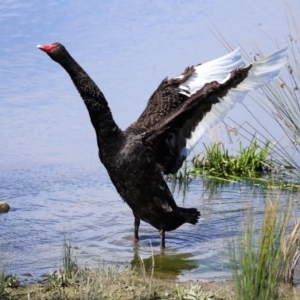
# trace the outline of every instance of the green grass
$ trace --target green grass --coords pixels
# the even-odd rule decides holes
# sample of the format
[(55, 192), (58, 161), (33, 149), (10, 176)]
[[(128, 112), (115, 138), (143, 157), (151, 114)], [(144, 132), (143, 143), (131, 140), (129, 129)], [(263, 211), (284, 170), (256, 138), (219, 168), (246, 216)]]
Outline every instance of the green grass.
[(51, 287), (56, 287), (59, 289), (73, 284), (76, 280), (77, 274), (78, 276), (79, 269), (73, 254), (72, 247), (73, 247), (71, 239), (67, 239), (65, 236), (63, 243), (62, 252), (62, 267), (59, 271), (51, 272), (48, 278)]
[(258, 238), (256, 238), (256, 233), (259, 228), (253, 219), (253, 212), (249, 211), (246, 223), (241, 232), (241, 236), (237, 241), (231, 242), (229, 248), (231, 259), (233, 276), (237, 298), (241, 300), (272, 300), (279, 299), (279, 287), (285, 276), (287, 268), (294, 257), (296, 241), (300, 233), (300, 224), (299, 220), (296, 222), (292, 231), (288, 230), (291, 222), (292, 210), (292, 200), (289, 200), (287, 205), (283, 209), (280, 199), (272, 194), (266, 200), (264, 212)]
[(267, 141), (260, 146), (256, 138), (252, 137), (250, 144), (244, 147), (240, 141), (239, 149), (232, 154), (224, 146), (222, 142), (213, 141), (208, 146), (204, 145), (205, 149), (201, 154), (194, 156), (191, 162), (185, 162), (183, 166), (177, 173), (166, 176), (166, 180), (170, 182), (170, 187), (173, 194), (177, 190), (183, 193), (184, 201), (188, 190), (190, 182), (197, 177), (207, 178), (212, 191), (217, 189), (223, 183), (235, 181), (241, 181), (265, 187), (272, 190), (277, 189), (296, 191), (300, 191), (300, 183), (297, 176), (293, 176), (292, 170), (287, 166), (282, 165), (279, 160), (275, 159), (273, 151), (274, 144)]
[(193, 167), (191, 174), (198, 175), (204, 175), (222, 179), (254, 178), (261, 177), (263, 173), (271, 171), (272, 165), (266, 161), (271, 149), (270, 141), (261, 147), (258, 144), (256, 139), (253, 138), (249, 146), (245, 147), (240, 143), (239, 151), (237, 151), (237, 155), (231, 155), (228, 150), (225, 150), (222, 142), (212, 142), (209, 146), (205, 146), (205, 153), (201, 156), (195, 156), (192, 161)]

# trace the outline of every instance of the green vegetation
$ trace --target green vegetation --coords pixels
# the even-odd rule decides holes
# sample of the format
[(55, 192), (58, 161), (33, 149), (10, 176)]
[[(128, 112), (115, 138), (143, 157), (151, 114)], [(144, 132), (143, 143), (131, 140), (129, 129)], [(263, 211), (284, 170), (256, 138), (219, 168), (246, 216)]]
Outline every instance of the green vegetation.
[(198, 175), (204, 175), (222, 179), (225, 178), (237, 179), (244, 178), (254, 178), (261, 177), (263, 173), (269, 173), (272, 169), (272, 165), (266, 161), (271, 149), (269, 142), (261, 148), (258, 144), (256, 139), (253, 139), (248, 147), (243, 147), (241, 142), (240, 144), (240, 148), (237, 155), (230, 155), (228, 151), (224, 149), (223, 143), (217, 142), (212, 142), (209, 146), (205, 146), (206, 151), (203, 156), (195, 156), (192, 161), (193, 167), (191, 174)]
[[(252, 300), (279, 299), (279, 288), (280, 284), (286, 276), (286, 273), (294, 256), (297, 242), (300, 232), (300, 219), (296, 222), (292, 231), (288, 234), (288, 228), (290, 224), (292, 212), (292, 203), (291, 199), (283, 210), (280, 199), (271, 194), (266, 200), (264, 212), (262, 219), (262, 224), (254, 224), (253, 219), (249, 209), (246, 223), (239, 238), (234, 243), (230, 243), (230, 251), (235, 288), (238, 298), (242, 300)], [(258, 227), (260, 231), (258, 239), (256, 239)]]
[(222, 182), (241, 181), (251, 182), (272, 189), (280, 189), (296, 191), (300, 191), (300, 183), (298, 180), (298, 176), (294, 176), (295, 170), (291, 165), (283, 166), (278, 159), (274, 159), (273, 152), (274, 145), (268, 141), (260, 147), (256, 138), (252, 138), (250, 144), (244, 147), (240, 141), (239, 150), (232, 154), (224, 147), (223, 142), (211, 142), (209, 146), (204, 145), (205, 149), (201, 154), (195, 155), (190, 163), (186, 162), (177, 174), (168, 175), (166, 178), (170, 183), (173, 194), (176, 188), (183, 192), (184, 198), (190, 182), (195, 178), (200, 176), (209, 180), (209, 185), (213, 192)]
[[(280, 188), (293, 187), (299, 191), (299, 183), (292, 182), (291, 178), (300, 179), (300, 168), (299, 161), (295, 155), (300, 153), (300, 123), (299, 119), (300, 113), (300, 66), (299, 62), (300, 50), (298, 43), (300, 39), (300, 29), (291, 11), (289, 11), (290, 18), (288, 19), (290, 31), (288, 38), (290, 57), (289, 63), (286, 69), (287, 80), (281, 79), (263, 88), (263, 99), (259, 98), (253, 99), (279, 124), (283, 131), (285, 140), (290, 142), (285, 144), (277, 142), (270, 149), (270, 139), (275, 140), (273, 136), (260, 121), (253, 116), (269, 137), (268, 139), (255, 128), (247, 123), (261, 138), (253, 141), (254, 134), (242, 125), (236, 124), (242, 137), (249, 136), (248, 140), (252, 140), (249, 147), (239, 151), (239, 158), (230, 156), (218, 143), (207, 148), (207, 158), (198, 159), (200, 163), (196, 160), (196, 174), (205, 174), (214, 176), (218, 178), (230, 178), (245, 177), (254, 178), (260, 175), (260, 170), (266, 167), (267, 171), (274, 169), (274, 161), (279, 165), (285, 165), (284, 172), (294, 175), (284, 182), (275, 178), (267, 179), (267, 188), (276, 186)], [(241, 236), (229, 244), (235, 288), (237, 299), (282, 299), (283, 295), (279, 296), (280, 282), (284, 281), (293, 285), (295, 267), (298, 262), (300, 255), (298, 243), (300, 232), (300, 218), (296, 220), (291, 229), (293, 212), (293, 200), (289, 199), (286, 203), (282, 203), (268, 188), (269, 194), (266, 201), (261, 225), (255, 224), (253, 218), (253, 213), (249, 207), (246, 223), (242, 230)], [(220, 40), (227, 49), (233, 48), (221, 35)], [(286, 295), (285, 299), (300, 299), (295, 295)], [(263, 56), (259, 48), (253, 52), (258, 56)], [(261, 149), (257, 149), (257, 141), (266, 146)], [(267, 160), (272, 151), (272, 164)], [(271, 102), (272, 107), (265, 101), (266, 97)], [(210, 164), (206, 165), (210, 160), (216, 162)], [(275, 163), (275, 171), (279, 170)], [(197, 167), (203, 168), (200, 172)]]
[(48, 279), (50, 287), (58, 288), (58, 289), (71, 285), (74, 281), (79, 271), (77, 264), (75, 259), (73, 259), (72, 244), (70, 239), (68, 240), (65, 238), (63, 242), (63, 248), (62, 263), (63, 267), (58, 271), (51, 273), (48, 277)]

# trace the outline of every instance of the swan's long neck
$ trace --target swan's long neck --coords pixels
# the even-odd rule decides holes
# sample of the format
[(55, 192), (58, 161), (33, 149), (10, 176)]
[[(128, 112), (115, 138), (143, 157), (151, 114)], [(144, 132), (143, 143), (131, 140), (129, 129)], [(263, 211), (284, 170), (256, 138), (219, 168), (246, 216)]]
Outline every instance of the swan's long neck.
[(98, 141), (109, 138), (117, 137), (121, 133), (120, 129), (115, 122), (107, 102), (102, 92), (94, 82), (89, 76), (73, 58), (68, 54), (64, 61), (60, 63), (62, 66), (68, 73), (81, 96), (86, 106), (97, 135)]

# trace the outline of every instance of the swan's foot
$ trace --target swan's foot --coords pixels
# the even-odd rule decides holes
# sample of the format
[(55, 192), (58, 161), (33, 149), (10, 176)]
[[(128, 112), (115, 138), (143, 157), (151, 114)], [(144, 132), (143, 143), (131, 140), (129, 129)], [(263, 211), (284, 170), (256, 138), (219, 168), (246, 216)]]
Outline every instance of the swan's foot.
[(160, 249), (165, 249), (165, 230), (161, 230), (159, 231), (160, 235)]
[(137, 237), (136, 238), (135, 233), (132, 238), (132, 239), (134, 243), (138, 243), (139, 241), (139, 237)]
[(135, 219), (134, 224), (134, 231), (133, 240), (134, 242), (138, 242), (139, 241), (139, 237), (138, 233), (140, 224), (140, 218), (139, 218), (134, 214)]

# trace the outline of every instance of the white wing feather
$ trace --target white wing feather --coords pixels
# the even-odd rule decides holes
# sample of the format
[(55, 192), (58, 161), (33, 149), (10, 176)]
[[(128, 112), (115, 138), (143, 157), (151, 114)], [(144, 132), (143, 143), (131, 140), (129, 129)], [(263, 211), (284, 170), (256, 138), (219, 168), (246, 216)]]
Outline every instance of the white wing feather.
[[(214, 81), (218, 81), (219, 82), (229, 75), (231, 71), (243, 65), (241, 58), (240, 48), (238, 48), (230, 53), (224, 56), (197, 66), (195, 67), (195, 71), (191, 77), (184, 83), (179, 86), (182, 91), (181, 93), (189, 96), (192, 95), (202, 88), (206, 83)], [(184, 76), (183, 75), (176, 77), (180, 79)]]
[[(190, 138), (186, 140), (186, 147), (181, 150), (181, 155), (187, 157), (196, 145), (203, 134), (223, 119), (224, 119), (229, 110), (233, 108), (235, 104), (243, 101), (247, 93), (269, 83), (278, 77), (283, 66), (287, 63), (288, 57), (288, 52), (286, 47), (265, 58), (252, 63), (252, 66), (248, 73), (248, 76), (235, 88), (230, 89), (228, 93), (222, 98), (221, 98), (219, 103), (214, 104), (210, 112), (205, 116), (192, 133)], [(218, 81), (219, 83), (223, 83), (230, 78), (230, 71), (242, 66), (241, 56), (239, 48), (225, 56), (196, 67), (195, 73), (185, 83), (180, 85), (182, 91), (181, 93), (189, 96), (195, 93), (205, 85), (203, 84), (213, 81)]]

